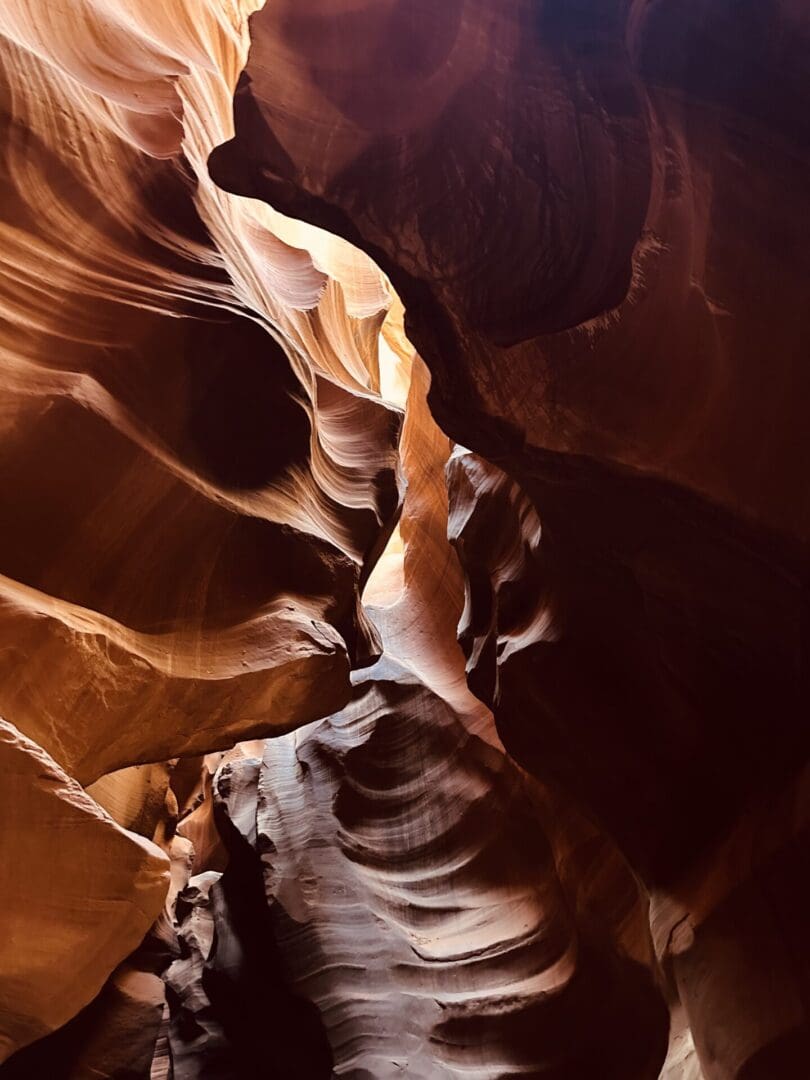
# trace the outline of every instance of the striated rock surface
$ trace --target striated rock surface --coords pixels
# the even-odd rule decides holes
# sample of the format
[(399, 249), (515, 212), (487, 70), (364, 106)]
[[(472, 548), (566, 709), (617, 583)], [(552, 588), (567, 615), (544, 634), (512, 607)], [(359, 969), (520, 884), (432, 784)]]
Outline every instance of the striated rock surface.
[[(450, 708), (393, 660), (384, 659), (357, 682), (354, 701), (345, 712), (298, 736), (268, 744), (257, 788), (259, 846), (280, 945), (299, 985), (319, 1006), (334, 1051), (337, 1075), (392, 1077), (404, 1072), (414, 1076), (585, 1075), (598, 1069), (604, 1077), (655, 1077), (666, 1030), (666, 1015), (648, 972), (572, 919), (530, 791), (508, 759), (482, 739), (470, 735)], [(623, 1032), (630, 1023), (639, 1024), (639, 1036), (628, 1043)], [(587, 1034), (577, 1018), (588, 1014)]]
[[(756, 784), (748, 786), (746, 811), (713, 843), (698, 826), (728, 821), (730, 807), (718, 802), (728, 782), (720, 771), (743, 767), (747, 730), (738, 730), (732, 760), (700, 732), (702, 758), (691, 769), (714, 770), (714, 796), (672, 784), (673, 807), (658, 808), (665, 793), (656, 788), (689, 749), (674, 739), (666, 757), (653, 757), (656, 747), (649, 734), (628, 747), (616, 743), (616, 728), (603, 725), (611, 702), (604, 699), (591, 724), (583, 706), (599, 687), (605, 695), (612, 672), (606, 667), (601, 685), (592, 681), (587, 663), (593, 652), (579, 652), (544, 530), (529, 500), (514, 481), (475, 455), (457, 449), (447, 467), (451, 497), (450, 534), (467, 574), (466, 604), (460, 630), (471, 687), (492, 704), (507, 747), (534, 772), (598, 810), (603, 823), (635, 855), (634, 845), (648, 844), (669, 871), (652, 889), (651, 928), (660, 966), (678, 992), (673, 1020), (672, 1066), (661, 1075), (688, 1078), (697, 1068), (691, 1043), (693, 1037), (706, 1077), (790, 1077), (810, 1055), (803, 1005), (807, 984), (802, 910), (808, 898), (803, 865), (808, 850), (806, 768), (777, 795), (768, 791), (767, 760)], [(677, 846), (679, 836), (686, 828), (695, 838), (690, 848)], [(667, 830), (667, 822), (678, 812), (677, 830)], [(685, 1024), (678, 1002), (683, 1001), (691, 1030)], [(568, 653), (563, 667), (553, 652)], [(569, 711), (579, 702), (580, 714)]]
[[(775, 799), (801, 805), (799, 772), (807, 759), (807, 497), (802, 463), (810, 449), (805, 418), (809, 215), (806, 125), (808, 18), (795, 4), (467, 2), (415, 9), (409, 4), (270, 4), (251, 19), (252, 52), (235, 98), (236, 137), (210, 157), (215, 180), (341, 234), (374, 256), (405, 302), (407, 334), (432, 373), (430, 404), (445, 432), (477, 455), (455, 460), (448, 479), (459, 548), (470, 578), (464, 632), (473, 688), (491, 705), (507, 750), (538, 778), (564, 791), (615, 839), (653, 896), (659, 955), (677, 954), (673, 967), (707, 1077), (798, 1075), (808, 1061), (806, 1012), (793, 1004), (808, 993), (801, 934), (792, 913), (807, 845), (800, 814), (772, 819)], [(678, 944), (677, 921), (686, 911), (693, 927)], [(787, 996), (779, 1005), (764, 988), (771, 980)]]
[[(359, 604), (359, 592), (395, 521), (400, 494), (397, 447), (402, 414), (381, 399), (377, 340), (391, 294), (373, 263), (341, 241), (224, 194), (211, 183), (205, 164), (210, 149), (231, 134), (231, 93), (247, 49), (246, 4), (225, 2), (164, 6), (141, 0), (122, 9), (100, 0), (60, 8), (37, 0), (0, 5), (0, 500), (10, 509), (0, 539), (0, 712), (72, 777), (125, 826), (155, 840), (170, 854), (180, 879), (189, 853), (172, 833), (181, 814), (162, 762), (230, 747), (239, 740), (289, 729), (340, 708), (349, 699), (349, 667), (375, 657), (380, 645)], [(112, 981), (70, 1031), (16, 1064), (22, 1071), (119, 1068), (107, 1050), (129, 1007)], [(53, 1022), (38, 964), (26, 959), (22, 931), (13, 946), (21, 999), (48, 1019), (37, 1035), (78, 1013), (148, 928), (133, 918), (113, 926), (88, 980), (76, 969), (73, 993), (62, 996)], [(89, 897), (109, 886), (102, 839), (83, 856)], [(123, 861), (110, 904), (127, 904), (135, 879)], [(9, 918), (27, 926), (28, 914), (8, 896)], [(46, 931), (59, 941), (60, 908)], [(31, 935), (48, 940), (32, 914)]]
[(9, 931), (0, 947), (0, 1041), (3, 1076), (185, 1080), (540, 1076), (561, 1080), (798, 1080), (810, 1064), (807, 861), (807, 367), (810, 216), (808, 13), (794, 0), (373, 0), (130, 0), (0, 2), (0, 501), (0, 693), (4, 870), (0, 902)]
[[(100, 3), (83, 4), (73, 21), (43, 4), (32, 1), (0, 16), (0, 42), (6, 81), (0, 120), (5, 128), (0, 227), (4, 242), (3, 432), (0, 496), (17, 504), (0, 543), (0, 634), (3, 638), (0, 707), (84, 784), (122, 766), (206, 751), (316, 718), (347, 699), (349, 661), (373, 655), (377, 644), (357, 602), (366, 567), (394, 525), (399, 416), (377, 398), (376, 331), (388, 301), (381, 277), (369, 264), (367, 290), (355, 298), (364, 269), (360, 254), (337, 269), (353, 281), (347, 291), (316, 268), (309, 253), (277, 239), (262, 214), (217, 192), (200, 165), (229, 119), (228, 83), (246, 43), (239, 9), (214, 3), (171, 19), (150, 3), (138, 3), (124, 26)], [(129, 39), (126, 77), (117, 55)], [(82, 40), (99, 42), (92, 56), (81, 48)]]
[[(229, 756), (216, 772), (209, 800), (230, 860), (225, 871), (204, 872), (205, 865), (222, 865), (203, 824), (209, 796), (180, 829), (208, 853), (178, 901), (176, 922), (184, 953), (167, 972), (172, 1019), (169, 1039), (176, 1076), (253, 1075), (254, 1003), (270, 993), (277, 1003), (265, 1012), (260, 1062), (267, 1071), (287, 1053), (286, 1076), (396, 1076), (588, 1075), (657, 1077), (666, 1052), (667, 1010), (656, 977), (644, 900), (616, 849), (575, 813), (521, 772), (502, 751), (488, 714), (458, 680), (464, 661), (456, 643), (435, 630), (449, 615), (451, 633), (461, 607), (462, 578), (447, 538), (447, 497), (441, 473), (450, 448), (425, 409), (426, 378), (415, 360), (401, 454), (408, 485), (401, 522), (402, 543), (392, 543), (364, 593), (387, 650), (378, 664), (354, 676), (354, 701), (343, 713), (265, 744), (262, 759)], [(241, 879), (240, 906), (250, 911), (250, 942), (265, 958), (257, 978), (252, 961), (227, 945), (242, 917), (223, 885)], [(279, 988), (318, 1007), (319, 1025), (300, 1037), (301, 1012), (278, 1028), (268, 1018), (290, 1009), (277, 999)], [(322, 1062), (292, 1054), (291, 1046), (317, 1047), (321, 1027), (330, 1050)], [(217, 996), (216, 971), (225, 972), (227, 996)], [(433, 602), (438, 590), (449, 610)], [(639, 1030), (629, 1043), (623, 1032)], [(587, 1036), (579, 1025), (588, 1016)]]

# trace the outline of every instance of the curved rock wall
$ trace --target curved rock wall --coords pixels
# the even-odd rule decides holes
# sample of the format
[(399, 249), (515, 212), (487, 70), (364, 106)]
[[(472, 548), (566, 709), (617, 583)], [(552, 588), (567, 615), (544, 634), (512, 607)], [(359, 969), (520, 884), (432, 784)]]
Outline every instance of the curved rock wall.
[(10, 510), (0, 534), (0, 712), (6, 733), (2, 819), (11, 856), (0, 890), (11, 928), (0, 973), (0, 1046), (3, 1076), (158, 1078), (546, 1076), (566, 1080), (796, 1080), (810, 1062), (806, 933), (807, 585), (806, 287), (810, 277), (807, 50), (810, 22), (800, 3), (717, 0), (356, 0), (210, 0), (21, 2), (0, 4), (0, 497)]
[[(359, 604), (359, 591), (395, 522), (399, 497), (399, 411), (380, 400), (377, 342), (389, 295), (377, 268), (337, 240), (308, 230), (315, 256), (272, 231), (273, 214), (217, 191), (204, 170), (207, 151), (229, 133), (231, 90), (246, 50), (245, 8), (215, 3), (170, 12), (148, 2), (120, 10), (99, 1), (58, 8), (34, 1), (0, 9), (2, 156), (0, 214), (3, 322), (0, 331), (0, 493), (9, 513), (0, 538), (0, 715), (84, 786), (99, 780), (97, 795), (127, 827), (153, 837), (142, 817), (148, 790), (104, 778), (117, 769), (230, 747), (236, 740), (291, 728), (339, 708), (350, 696), (349, 667), (373, 659), (380, 645)], [(81, 972), (93, 920), (75, 937), (66, 931), (73, 905), (53, 881), (43, 899), (52, 909), (59, 970)], [(26, 1041), (71, 1016), (70, 1001), (40, 1002), (32, 977), (11, 1042)], [(135, 922), (110, 937), (97, 962), (108, 976), (136, 943)], [(104, 905), (124, 905), (138, 882), (93, 870)], [(37, 904), (42, 887), (32, 869), (14, 905)], [(78, 976), (75, 1011), (101, 984)], [(24, 841), (25, 804), (8, 817)], [(25, 970), (25, 953), (16, 934), (12, 946)], [(302, 229), (279, 218), (279, 235)], [(106, 842), (98, 825), (99, 858)], [(88, 870), (79, 847), (72, 856)]]
[[(807, 752), (806, 607), (807, 502), (800, 464), (808, 448), (804, 416), (808, 205), (805, 107), (809, 85), (802, 56), (810, 25), (797, 5), (467, 2), (436, 7), (393, 2), (344, 9), (340, 3), (273, 4), (252, 18), (253, 50), (235, 98), (236, 136), (212, 154), (211, 172), (219, 182), (340, 233), (375, 256), (405, 301), (408, 334), (432, 373), (431, 407), (450, 436), (482, 457), (456, 459), (448, 482), (470, 586), (463, 634), (474, 688), (491, 704), (508, 752), (539, 778), (566, 791), (615, 839), (653, 896), (658, 953), (681, 989), (708, 1076), (792, 1074), (806, 1058), (806, 972), (792, 904), (805, 891), (796, 870), (777, 885), (775, 865), (800, 865), (806, 834), (800, 810), (771, 829), (775, 798), (798, 807)], [(329, 116), (329, 146), (308, 136)], [(737, 977), (750, 985), (750, 1005), (731, 990)], [(763, 990), (768, 979), (780, 986), (780, 1006)], [(749, 953), (770, 956), (764, 975)], [(344, 48), (351, 35), (361, 35), (363, 49)]]

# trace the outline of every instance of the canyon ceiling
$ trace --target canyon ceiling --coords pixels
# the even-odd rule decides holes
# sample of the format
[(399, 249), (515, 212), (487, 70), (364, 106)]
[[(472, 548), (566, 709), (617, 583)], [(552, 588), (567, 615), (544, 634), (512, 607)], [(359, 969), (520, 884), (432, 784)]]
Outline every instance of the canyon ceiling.
[(0, 1080), (799, 1080), (810, 1075), (809, 611), (810, 462), (810, 4), (805, 0), (265, 0), (0, 0)]

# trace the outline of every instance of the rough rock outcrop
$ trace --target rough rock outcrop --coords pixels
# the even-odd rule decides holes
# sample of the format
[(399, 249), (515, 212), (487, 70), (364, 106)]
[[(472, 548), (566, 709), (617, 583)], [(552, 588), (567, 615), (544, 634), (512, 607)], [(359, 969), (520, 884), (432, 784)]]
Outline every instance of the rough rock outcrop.
[(265, 900), (261, 865), (254, 850), (257, 838), (255, 804), (251, 804), (260, 764), (253, 758), (224, 763), (216, 776), (215, 811), (229, 860), (224, 873), (208, 872), (194, 878), (177, 899), (182, 955), (167, 972), (172, 1017), (169, 1038), (175, 1080), (195, 1080), (199, 1077), (240, 1077), (273, 1080), (327, 1080), (332, 1074), (332, 1059), (317, 1009), (310, 1001), (296, 996), (289, 987), (284, 964), (277, 947), (271, 913)]

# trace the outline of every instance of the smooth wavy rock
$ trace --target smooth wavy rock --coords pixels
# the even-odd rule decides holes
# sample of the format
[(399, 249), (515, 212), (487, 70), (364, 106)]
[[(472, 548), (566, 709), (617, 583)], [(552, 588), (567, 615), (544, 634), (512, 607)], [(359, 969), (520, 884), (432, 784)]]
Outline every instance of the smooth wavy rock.
[[(338, 709), (350, 696), (349, 664), (373, 657), (380, 647), (359, 603), (359, 592), (397, 514), (399, 411), (380, 400), (377, 337), (391, 296), (377, 268), (345, 243), (217, 190), (206, 173), (207, 153), (230, 134), (231, 93), (246, 50), (246, 4), (213, 1), (168, 7), (141, 0), (123, 7), (95, 0), (60, 7), (38, 0), (0, 8), (0, 500), (10, 508), (0, 539), (0, 712), (126, 826), (159, 840), (183, 875), (181, 841), (173, 838), (165, 760), (229, 747), (240, 739), (288, 729)], [(9, 898), (19, 1006), (48, 1014), (27, 1040), (77, 1015), (73, 1027), (13, 1066), (24, 1071), (119, 1068), (108, 1051), (134, 1012), (113, 981), (88, 1004), (147, 928), (138, 912), (97, 928), (103, 944), (91, 965), (55, 951), (51, 960), (70, 987), (45, 1006), (38, 951), (27, 957), (22, 941), (61, 942), (75, 917), (70, 908), (21, 907)], [(107, 889), (114, 869), (124, 898), (139, 882), (133, 858), (108, 867), (105, 831), (83, 851), (85, 902)], [(152, 985), (155, 972), (135, 966), (133, 978)], [(106, 819), (88, 794), (87, 814)], [(69, 877), (79, 907), (82, 882)], [(35, 855), (47, 863), (47, 843)]]
[[(657, 726), (630, 742), (628, 727), (635, 715), (612, 713), (611, 691), (627, 640), (619, 636), (611, 665), (603, 647), (597, 654), (572, 601), (587, 582), (558, 574), (557, 544), (549, 538), (530, 501), (515, 482), (478, 456), (457, 449), (449, 463), (450, 533), (467, 575), (466, 603), (459, 636), (467, 656), (470, 685), (493, 706), (499, 731), (510, 751), (534, 773), (589, 806), (652, 883), (651, 927), (660, 966), (680, 996), (674, 999), (672, 1063), (662, 1076), (690, 1077), (698, 1069), (692, 1039), (705, 1077), (790, 1078), (810, 1051), (802, 1002), (806, 991), (805, 935), (800, 914), (810, 897), (801, 869), (808, 847), (806, 767), (777, 794), (768, 788), (775, 755), (762, 760), (756, 784), (748, 782), (746, 809), (729, 824), (732, 794), (721, 800), (729, 784), (739, 785), (750, 732), (735, 729), (733, 762), (728, 762), (729, 733), (720, 740), (716, 731), (673, 727), (669, 740), (661, 711), (653, 712)], [(716, 579), (706, 578), (703, 602), (718, 604), (736, 570), (741, 591), (757, 580), (753, 572), (742, 574), (728, 551), (721, 576), (718, 556)], [(702, 557), (713, 554), (704, 541)]]
[[(0, 448), (0, 497), (16, 506), (0, 541), (0, 709), (84, 784), (125, 766), (207, 751), (313, 720), (347, 700), (349, 663), (373, 656), (379, 647), (357, 601), (360, 588), (394, 523), (399, 498), (396, 449), (401, 415), (380, 400), (376, 336), (390, 299), (379, 270), (344, 243), (217, 190), (204, 170), (207, 154), (230, 126), (230, 93), (245, 47), (245, 7), (211, 2), (168, 13), (140, 0), (125, 13), (100, 0), (87, 0), (71, 15), (36, 0), (0, 12), (2, 162), (0, 166), (2, 441)], [(277, 236), (273, 229), (313, 245), (315, 256)]]
[[(468, 732), (449, 707), (396, 661), (385, 658), (356, 680), (355, 701), (344, 712), (293, 735), (266, 742), (264, 760), (223, 765), (215, 781), (215, 799), (225, 800), (242, 841), (229, 844), (245, 874), (263, 872), (267, 896), (266, 929), (277, 950), (273, 964), (266, 964), (251, 994), (267, 993), (281, 970), (288, 973), (292, 990), (317, 1005), (334, 1057), (334, 1075), (355, 1077), (438, 1076), (584, 1075), (599, 1068), (601, 1076), (655, 1078), (666, 1046), (666, 1013), (647, 970), (592, 933), (575, 927), (527, 786), (504, 755)], [(264, 1043), (265, 1068), (299, 1029), (289, 1026)], [(288, 1066), (287, 1076), (331, 1075), (299, 1062)], [(623, 1033), (626, 1023), (640, 1029), (628, 1043)], [(241, 1029), (235, 1045), (244, 1047), (249, 1034)], [(576, 1018), (588, 1015), (587, 1036)], [(251, 865), (245, 840), (256, 850)], [(241, 902), (254, 893), (242, 887)]]
[[(289, 1053), (284, 1076), (330, 1076), (330, 1062), (302, 1061), (292, 1045), (318, 1045), (291, 1020), (278, 1031), (264, 1014), (265, 1043), (253, 1058), (252, 1002), (267, 994), (280, 977), (293, 992), (318, 1006), (337, 1075), (382, 1077), (407, 1071), (417, 1076), (575, 1075), (596, 1070), (619, 1077), (657, 1077), (666, 1049), (666, 1007), (657, 988), (644, 899), (615, 849), (568, 807), (541, 789), (505, 756), (489, 715), (463, 685), (463, 657), (453, 634), (462, 601), (463, 578), (447, 536), (448, 499), (442, 473), (451, 448), (426, 411), (426, 370), (413, 356), (401, 452), (407, 487), (400, 524), (402, 541), (389, 546), (363, 596), (391, 654), (355, 678), (355, 701), (344, 713), (266, 744), (261, 762), (229, 755), (200, 805), (180, 826), (202, 854), (199, 866), (221, 865), (208, 831), (215, 820), (231, 859), (221, 881), (235, 868), (242, 882), (238, 897), (249, 897), (252, 948), (270, 950), (260, 972), (237, 948), (227, 969), (227, 994), (217, 997), (211, 977), (220, 933), (229, 941), (232, 916), (215, 898), (221, 871), (195, 877), (179, 898), (177, 924), (185, 954), (169, 970), (175, 1076), (248, 1075)], [(268, 907), (256, 905), (256, 876), (263, 867)], [(637, 1022), (641, 1029), (629, 1047), (618, 1033)], [(588, 1039), (576, 1033), (583, 1015), (588, 1015)]]
[(797, 0), (270, 0), (258, 11), (254, 0), (16, 0), (0, 8), (0, 501), (12, 508), (0, 534), (0, 794), (6, 858), (0, 900), (9, 930), (0, 947), (0, 1046), (11, 1075), (316, 1080), (320, 1077), (595, 1080), (798, 1080), (810, 1062), (807, 862), (808, 370), (810, 251), (810, 14)]
[[(698, 850), (716, 839), (753, 797), (786, 782), (807, 754), (805, 647), (808, 503), (797, 464), (810, 449), (804, 411), (808, 326), (801, 295), (810, 276), (805, 236), (810, 220), (803, 108), (809, 88), (796, 45), (810, 34), (806, 19), (790, 4), (747, 11), (735, 24), (735, 48), (725, 47), (729, 5), (672, 5), (490, 3), (468, 0), (409, 18), (405, 2), (346, 10), (336, 3), (273, 4), (253, 16), (251, 57), (235, 99), (236, 138), (214, 152), (210, 166), (217, 181), (338, 231), (375, 255), (406, 303), (408, 333), (433, 375), (430, 402), (446, 433), (499, 464), (520, 487), (543, 524), (544, 588), (554, 593), (562, 640), (545, 644), (528, 679), (551, 732), (573, 720), (583, 732), (574, 790), (605, 820), (646, 879), (659, 881), (679, 873)], [(506, 282), (516, 304), (538, 263), (553, 272), (553, 285), (532, 277), (534, 312), (551, 296), (567, 327), (528, 325), (503, 296)], [(612, 299), (593, 286), (592, 257), (607, 268), (605, 237), (635, 268)], [(509, 748), (531, 769), (544, 757), (545, 731), (522, 720)], [(405, 95), (392, 56), (424, 56), (424, 90)], [(612, 747), (623, 757), (619, 770), (593, 777), (593, 763)], [(493, 243), (474, 242), (463, 259), (454, 249), (484, 221)], [(692, 47), (705, 57), (717, 53), (711, 77), (692, 70)], [(543, 103), (524, 117), (521, 104), (538, 86), (547, 88)], [(509, 327), (481, 325), (496, 298)], [(741, 82), (739, 56), (755, 59), (757, 78)], [(536, 203), (554, 224), (546, 230), (524, 215)], [(647, 763), (642, 751), (651, 714), (658, 719)], [(400, 104), (390, 114), (368, 103), (395, 98)], [(730, 742), (735, 745), (735, 768), (720, 768)], [(342, 48), (353, 34), (366, 34), (365, 48)], [(578, 222), (594, 222), (587, 235), (567, 218), (569, 204)], [(462, 212), (470, 228), (450, 226)]]
[(115, 970), (95, 999), (63, 1027), (14, 1054), (0, 1069), (3, 1080), (30, 1080), (41, 1077), (58, 1080), (150, 1080), (157, 1041), (160, 1032), (165, 1002), (165, 985), (158, 973), (142, 970), (126, 962)]
[(159, 848), (136, 834), (123, 831), (45, 752), (4, 720), (0, 724), (0, 826), (3, 854), (0, 889), (3, 898), (5, 931), (0, 942), (0, 1060), (65, 1023), (100, 990), (109, 973), (140, 942), (160, 912), (168, 889), (168, 860)]
[[(654, 894), (675, 897), (689, 880), (708, 909), (721, 901), (708, 880), (728, 872), (728, 844), (749, 814), (762, 824), (780, 793), (800, 802), (798, 775), (808, 754), (807, 592), (810, 509), (802, 464), (810, 450), (806, 419), (810, 210), (807, 121), (809, 17), (802, 4), (565, 2), (474, 0), (418, 8), (402, 0), (381, 4), (281, 0), (252, 16), (252, 51), (234, 101), (236, 136), (210, 157), (215, 180), (343, 236), (373, 255), (405, 303), (407, 333), (432, 374), (430, 406), (445, 432), (476, 455), (453, 463), (449, 484), (471, 580), (466, 626), (474, 686), (492, 706), (507, 750), (536, 776), (563, 789), (616, 840)], [(775, 1006), (751, 971), (749, 1004), (737, 993), (732, 973), (782, 950), (757, 943), (751, 881), (772, 880), (771, 858), (801, 850), (802, 828), (786, 819), (776, 839), (752, 841), (752, 869), (735, 871), (747, 900), (694, 941), (718, 973), (679, 981), (706, 1076), (794, 1076), (806, 1063), (807, 1025), (793, 1006)], [(788, 953), (802, 949), (790, 896), (805, 895), (796, 871), (771, 887)], [(773, 960), (790, 1000), (808, 993), (806, 968)]]
[(802, 360), (809, 326), (801, 298), (808, 275), (807, 101), (810, 85), (802, 58), (810, 33), (808, 14), (797, 4), (661, 3), (459, 0), (414, 11), (408, 0), (346, 5), (339, 0), (278, 0), (252, 16), (250, 57), (234, 100), (236, 137), (214, 151), (210, 168), (217, 181), (338, 232), (373, 254), (406, 305), (408, 334), (433, 374), (432, 405), (444, 429), (462, 445), (530, 467), (530, 450), (589, 456), (680, 484), (737, 511), (806, 538), (810, 503), (796, 495), (795, 448), (802, 444), (807, 376)]

